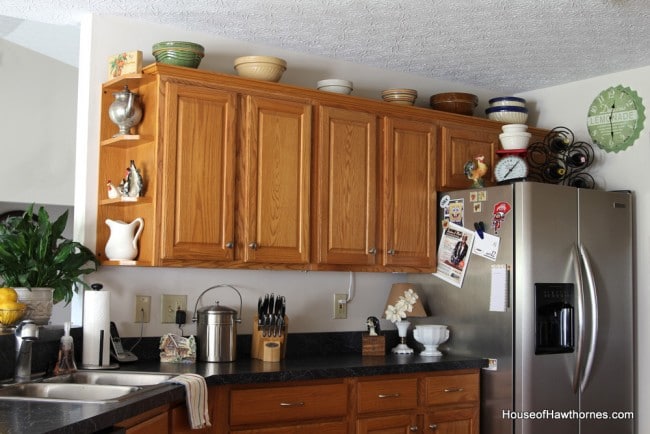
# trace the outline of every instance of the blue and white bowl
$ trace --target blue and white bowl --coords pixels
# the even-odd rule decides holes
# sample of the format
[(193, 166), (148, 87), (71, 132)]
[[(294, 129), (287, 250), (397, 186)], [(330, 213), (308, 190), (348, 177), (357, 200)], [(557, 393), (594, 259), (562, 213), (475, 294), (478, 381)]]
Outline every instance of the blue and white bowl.
[(489, 119), (509, 124), (523, 124), (527, 121), (528, 113), (527, 108), (518, 106), (498, 106), (494, 107), (488, 107), (485, 111)]
[(498, 97), (490, 99), (489, 102), (490, 107), (505, 106), (513, 106), (526, 107), (526, 100), (523, 98), (511, 96), (505, 96), (503, 97)]

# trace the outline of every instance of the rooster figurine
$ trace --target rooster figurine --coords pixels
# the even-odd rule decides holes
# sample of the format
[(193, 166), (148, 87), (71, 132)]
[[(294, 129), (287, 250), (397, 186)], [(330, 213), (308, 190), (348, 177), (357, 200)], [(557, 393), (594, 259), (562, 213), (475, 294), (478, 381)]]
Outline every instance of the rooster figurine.
[(482, 155), (478, 155), (472, 160), (466, 162), (464, 166), (464, 172), (468, 179), (473, 180), (472, 188), (484, 188), (484, 183), (483, 178), (486, 174), (488, 170), (488, 166), (484, 162), (485, 157)]

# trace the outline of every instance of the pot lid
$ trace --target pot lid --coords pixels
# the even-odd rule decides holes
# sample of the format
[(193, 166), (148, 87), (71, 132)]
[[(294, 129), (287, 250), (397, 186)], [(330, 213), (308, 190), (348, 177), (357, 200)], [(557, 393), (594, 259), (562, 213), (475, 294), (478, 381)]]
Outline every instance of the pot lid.
[(225, 306), (220, 306), (218, 300), (217, 303), (218, 304), (202, 307), (197, 310), (199, 314), (209, 314), (230, 315), (234, 315), (238, 312), (236, 310)]

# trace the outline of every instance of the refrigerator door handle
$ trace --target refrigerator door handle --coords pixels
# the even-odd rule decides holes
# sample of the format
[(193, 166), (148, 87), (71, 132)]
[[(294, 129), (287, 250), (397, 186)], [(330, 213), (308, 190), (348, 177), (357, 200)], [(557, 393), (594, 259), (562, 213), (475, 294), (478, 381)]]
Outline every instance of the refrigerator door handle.
[(595, 280), (593, 271), (589, 257), (583, 245), (580, 243), (580, 253), (588, 285), (589, 293), (591, 319), (590, 326), (591, 330), (589, 348), (587, 358), (580, 385), (580, 391), (583, 392), (589, 379), (595, 355), (598, 330), (598, 324), (599, 320), (598, 315), (598, 310), (597, 287)]
[(572, 386), (573, 393), (578, 394), (581, 383), (581, 370), (583, 355), (583, 341), (585, 332), (584, 317), (585, 302), (584, 297), (584, 285), (582, 277), (582, 264), (580, 252), (578, 246), (574, 245), (573, 253), (574, 259), (573, 263), (576, 282), (576, 286), (577, 292), (576, 296), (577, 312), (577, 330), (576, 349), (575, 368)]

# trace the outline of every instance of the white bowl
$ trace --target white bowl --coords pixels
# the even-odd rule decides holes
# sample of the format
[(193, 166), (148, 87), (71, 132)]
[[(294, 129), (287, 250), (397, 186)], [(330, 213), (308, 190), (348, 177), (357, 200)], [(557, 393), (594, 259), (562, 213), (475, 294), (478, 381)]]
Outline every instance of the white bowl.
[(489, 100), (489, 104), (491, 107), (504, 106), (515, 106), (526, 107), (526, 100), (523, 98), (511, 96), (505, 96), (503, 97), (499, 97), (493, 98)]
[(496, 107), (488, 107), (485, 111), (489, 119), (509, 124), (523, 124), (526, 122), (528, 115), (528, 111), (525, 107), (513, 106), (498, 106)]
[(526, 132), (526, 131), (528, 127), (526, 124), (507, 124), (502, 126), (502, 130), (504, 133), (519, 132)]
[(330, 92), (342, 94), (350, 94), (353, 89), (353, 84), (351, 81), (340, 79), (325, 79), (317, 82), (317, 88), (318, 90)]
[(256, 79), (275, 82), (279, 81), (287, 66), (286, 60), (271, 56), (242, 56), (234, 60), (234, 67), (239, 76)]
[(525, 132), (511, 132), (509, 133), (503, 133), (499, 135), (499, 138), (503, 149), (506, 150), (525, 149), (528, 147), (531, 135), (531, 133)]
[(419, 324), (415, 326), (413, 333), (414, 339), (424, 345), (425, 349), (419, 354), (422, 356), (439, 356), (443, 354), (438, 349), (438, 345), (448, 340), (449, 336), (449, 331), (447, 325), (433, 325), (425, 324), (423, 325)]

